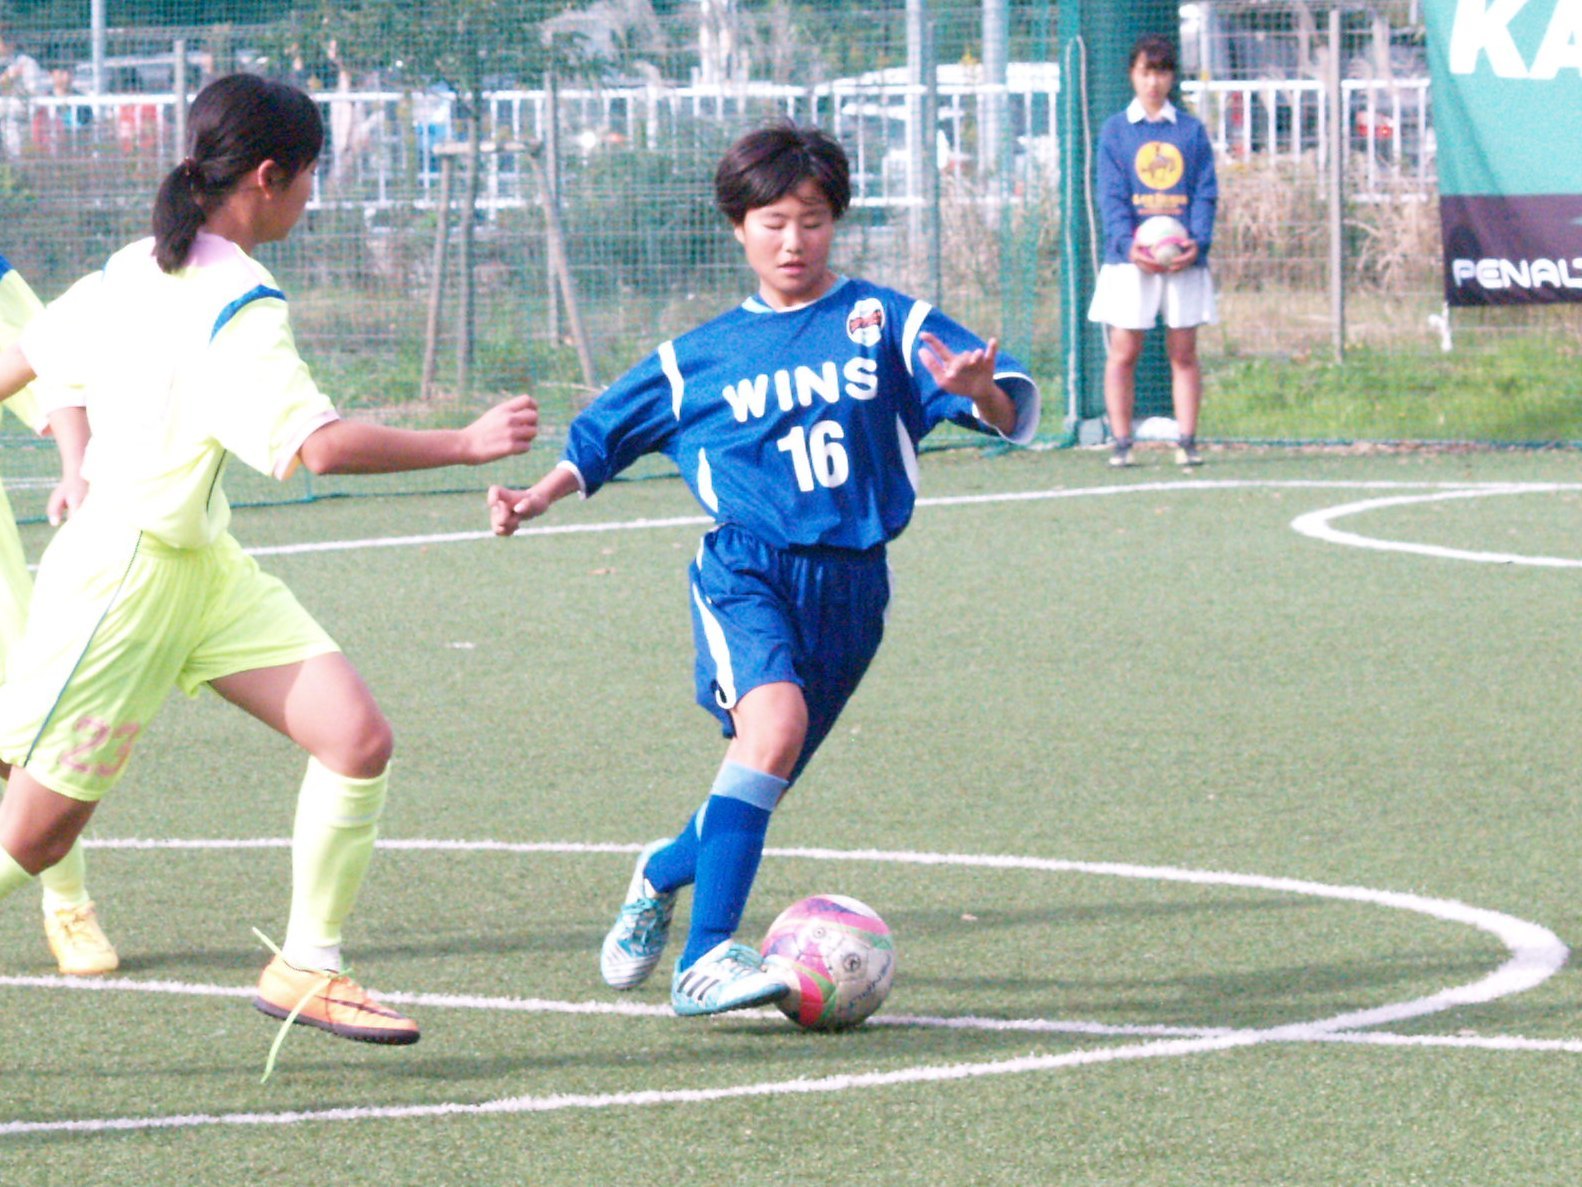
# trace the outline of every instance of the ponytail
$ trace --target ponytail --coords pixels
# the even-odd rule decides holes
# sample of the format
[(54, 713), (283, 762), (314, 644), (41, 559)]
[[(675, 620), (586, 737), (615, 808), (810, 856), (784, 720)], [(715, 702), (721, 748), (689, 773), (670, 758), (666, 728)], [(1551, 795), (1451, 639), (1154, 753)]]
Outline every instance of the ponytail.
[(206, 218), (206, 212), (196, 196), (200, 173), (192, 158), (187, 158), (165, 178), (156, 195), (152, 217), (156, 261), (164, 273), (174, 272), (182, 266)]
[(289, 181), (314, 162), (323, 148), (324, 130), (317, 106), (305, 93), (291, 85), (240, 72), (214, 80), (197, 95), (189, 114), (189, 155), (163, 180), (155, 199), (152, 215), (156, 262), (167, 274), (181, 268), (210, 212), (219, 206), (243, 178), (267, 160), (276, 163)]

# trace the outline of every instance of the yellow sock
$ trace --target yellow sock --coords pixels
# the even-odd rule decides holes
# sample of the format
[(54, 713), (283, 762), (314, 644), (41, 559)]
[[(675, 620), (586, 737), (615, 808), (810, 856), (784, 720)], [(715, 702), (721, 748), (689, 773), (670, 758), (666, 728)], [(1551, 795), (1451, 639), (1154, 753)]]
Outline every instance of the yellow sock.
[(293, 887), (290, 916), (282, 952), (287, 960), (302, 967), (339, 967), (338, 954), (342, 925), (353, 904), (371, 858), (388, 786), (388, 771), (368, 780), (338, 775), (311, 757), (299, 794), (292, 844)]
[(0, 847), (0, 898), (7, 896), (30, 882), (33, 876), (20, 866), (3, 847)]
[(43, 892), (43, 907), (46, 913), (86, 906), (90, 900), (85, 884), (86, 864), (80, 837), (61, 861), (41, 872), (39, 878)]

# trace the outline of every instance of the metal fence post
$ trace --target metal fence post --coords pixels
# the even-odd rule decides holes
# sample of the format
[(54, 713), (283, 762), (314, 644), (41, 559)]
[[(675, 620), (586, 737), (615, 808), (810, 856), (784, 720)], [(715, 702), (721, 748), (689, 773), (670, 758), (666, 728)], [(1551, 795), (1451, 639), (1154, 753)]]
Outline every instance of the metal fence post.
[(188, 87), (187, 70), (188, 64), (186, 39), (176, 39), (173, 43), (173, 88), (174, 92), (173, 119), (175, 142), (175, 155), (178, 160), (186, 156), (187, 136), (187, 95)]
[(1330, 166), (1328, 181), (1329, 280), (1333, 346), (1336, 362), (1344, 361), (1345, 350), (1344, 227), (1345, 171), (1348, 134), (1342, 79), (1341, 9), (1335, 8), (1329, 14), (1330, 55), (1326, 75), (1329, 108)]

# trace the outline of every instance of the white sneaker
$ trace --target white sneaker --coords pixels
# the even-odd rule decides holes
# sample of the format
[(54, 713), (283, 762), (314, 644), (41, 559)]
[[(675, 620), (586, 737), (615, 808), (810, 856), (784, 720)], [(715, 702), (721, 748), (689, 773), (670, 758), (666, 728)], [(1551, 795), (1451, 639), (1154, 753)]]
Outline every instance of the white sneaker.
[(639, 854), (625, 900), (601, 947), (600, 962), (601, 975), (608, 985), (619, 990), (635, 988), (647, 979), (663, 954), (676, 901), (676, 893), (659, 893), (647, 880), (644, 873), (649, 857), (670, 844), (669, 837), (650, 842)]
[(685, 1016), (714, 1014), (766, 1004), (779, 1000), (788, 994), (791, 987), (776, 974), (767, 970), (760, 954), (751, 948), (726, 939), (707, 952), (686, 970), (677, 970), (673, 978), (671, 1000), (675, 1013)]

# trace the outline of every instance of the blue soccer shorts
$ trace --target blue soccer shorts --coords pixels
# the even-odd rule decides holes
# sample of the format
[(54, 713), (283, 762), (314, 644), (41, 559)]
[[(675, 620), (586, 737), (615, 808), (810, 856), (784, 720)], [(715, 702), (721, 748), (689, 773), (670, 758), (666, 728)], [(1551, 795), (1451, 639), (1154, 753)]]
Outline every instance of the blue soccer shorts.
[(793, 782), (821, 744), (862, 679), (881, 642), (890, 595), (890, 573), (883, 546), (863, 551), (824, 547), (779, 549), (732, 525), (723, 525), (704, 537), (689, 571), (691, 610), (696, 650), (695, 681), (697, 702), (720, 721), (725, 737), (735, 736), (730, 711), (744, 694), (767, 683), (790, 682), (802, 687), (809, 717), (806, 742), (792, 776)]

